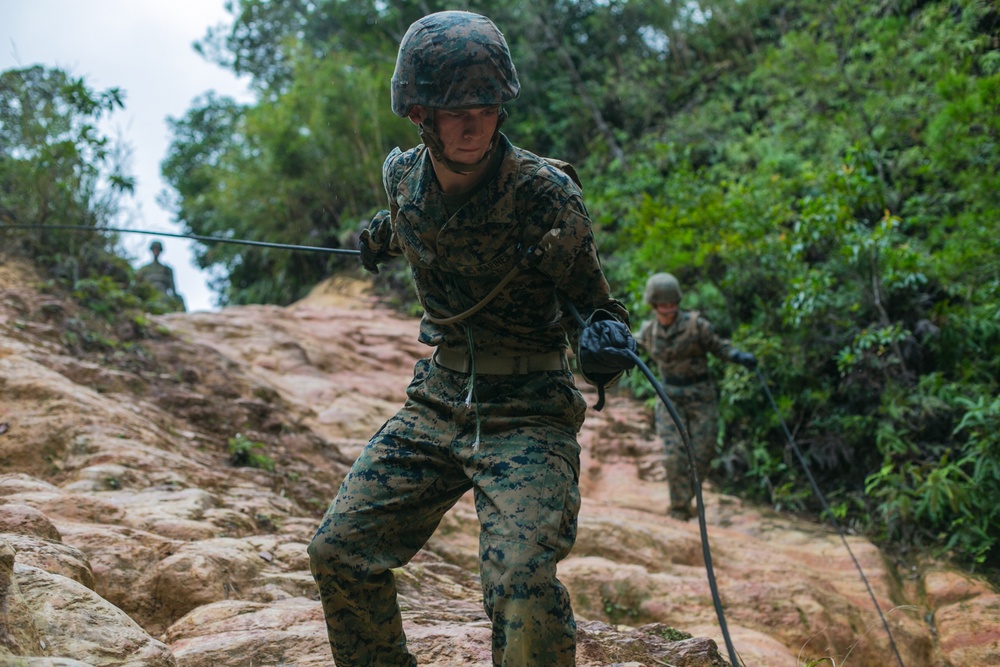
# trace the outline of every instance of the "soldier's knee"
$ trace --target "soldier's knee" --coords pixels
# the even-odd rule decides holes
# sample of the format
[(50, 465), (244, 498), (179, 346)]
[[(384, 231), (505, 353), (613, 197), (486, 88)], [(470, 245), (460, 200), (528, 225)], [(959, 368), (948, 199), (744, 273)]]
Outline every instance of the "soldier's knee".
[(494, 595), (519, 597), (523, 595), (525, 589), (533, 589), (539, 584), (546, 584), (556, 578), (556, 565), (560, 555), (552, 548), (535, 541), (503, 540), (491, 542), (483, 554), (481, 566), (481, 575), (484, 588), (490, 590)]
[(326, 542), (325, 537), (322, 532), (318, 532), (313, 538), (309, 544), (307, 550), (310, 562), (310, 568), (313, 574), (326, 573), (338, 563), (337, 552), (330, 544)]
[(350, 576), (349, 560), (345, 542), (340, 535), (335, 522), (328, 518), (323, 523), (308, 545), (307, 551), (310, 561), (310, 567), (314, 576), (339, 574), (339, 577)]
[(315, 578), (325, 577), (346, 584), (363, 581), (386, 570), (386, 554), (377, 547), (377, 538), (370, 530), (366, 530), (367, 524), (359, 524), (352, 515), (331, 513), (327, 516), (307, 548), (311, 570)]

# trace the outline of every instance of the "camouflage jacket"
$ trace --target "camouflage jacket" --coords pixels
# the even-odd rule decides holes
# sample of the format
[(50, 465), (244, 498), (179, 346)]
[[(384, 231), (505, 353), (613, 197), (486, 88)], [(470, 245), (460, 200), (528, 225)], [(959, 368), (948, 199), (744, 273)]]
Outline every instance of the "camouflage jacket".
[(638, 345), (647, 352), (658, 368), (667, 384), (684, 385), (708, 380), (708, 352), (728, 362), (733, 349), (729, 341), (715, 334), (710, 322), (695, 311), (680, 310), (676, 319), (670, 326), (664, 327), (654, 318), (644, 321), (636, 337)]
[(136, 274), (137, 278), (150, 284), (159, 291), (169, 296), (173, 296), (176, 290), (174, 280), (173, 273), (171, 268), (157, 261), (153, 261), (139, 269)]
[[(421, 145), (407, 151), (393, 150), (384, 162), (383, 179), (391, 211), (381, 211), (362, 235), (362, 241), (380, 255), (403, 255), (410, 266), (417, 296), (425, 311), (439, 320), (462, 313), (482, 301), (516, 265), (523, 267), (495, 298), (468, 319), (452, 324), (438, 324), (423, 316), (418, 340), (428, 345), (467, 350), (467, 325), (478, 354), (510, 356), (560, 350), (568, 347), (567, 332), (575, 335), (577, 329), (561, 312), (559, 292), (573, 303), (585, 319), (599, 308), (628, 325), (628, 313), (620, 302), (612, 298), (600, 264), (589, 217), (579, 188), (566, 174), (530, 152), (515, 147), (501, 133), (496, 150), (502, 152), (498, 174), (478, 190), (467, 203), (449, 217), (427, 148)], [(545, 254), (529, 265), (521, 264), (528, 251), (554, 228), (560, 232)]]

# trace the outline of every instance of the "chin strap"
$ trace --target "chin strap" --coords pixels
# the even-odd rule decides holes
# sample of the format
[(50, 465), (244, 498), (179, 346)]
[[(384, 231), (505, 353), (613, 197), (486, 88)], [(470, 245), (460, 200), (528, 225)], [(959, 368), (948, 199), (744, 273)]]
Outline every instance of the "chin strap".
[(474, 173), (481, 169), (491, 159), (499, 137), (500, 129), (508, 115), (504, 107), (499, 108), (497, 125), (490, 142), (490, 146), (481, 160), (474, 164), (469, 164), (454, 162), (445, 157), (443, 144), (435, 129), (435, 108), (426, 108), (427, 113), (425, 118), (418, 126), (418, 132), (422, 141), (428, 148), (435, 159), (447, 168), (457, 174), (466, 175)]

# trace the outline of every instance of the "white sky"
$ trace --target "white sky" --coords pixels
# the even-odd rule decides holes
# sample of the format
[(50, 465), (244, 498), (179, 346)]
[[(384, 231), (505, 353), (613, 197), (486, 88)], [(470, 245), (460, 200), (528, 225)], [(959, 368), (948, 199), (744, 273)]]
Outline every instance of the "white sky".
[[(157, 194), (167, 186), (161, 179), (159, 166), (170, 144), (166, 116), (181, 118), (190, 107), (194, 98), (210, 90), (244, 101), (251, 100), (245, 84), (231, 72), (205, 60), (192, 49), (193, 42), (202, 38), (209, 26), (231, 22), (222, 0), (0, 0), (0, 71), (39, 64), (66, 69), (72, 76), (83, 77), (90, 89), (102, 91), (116, 86), (125, 92), (125, 109), (113, 115), (104, 132), (120, 138), (133, 148), (129, 172), (138, 180), (134, 199), (124, 201), (129, 211), (121, 220), (134, 228), (180, 233), (184, 231), (172, 221), (172, 215), (156, 203)], [(194, 242), (182, 239), (125, 233), (121, 242), (136, 266), (151, 260), (147, 247), (156, 237), (165, 245), (161, 261), (173, 267), (178, 290), (185, 299), (189, 311), (214, 309), (214, 297), (206, 283), (207, 275), (195, 266), (191, 249)]]

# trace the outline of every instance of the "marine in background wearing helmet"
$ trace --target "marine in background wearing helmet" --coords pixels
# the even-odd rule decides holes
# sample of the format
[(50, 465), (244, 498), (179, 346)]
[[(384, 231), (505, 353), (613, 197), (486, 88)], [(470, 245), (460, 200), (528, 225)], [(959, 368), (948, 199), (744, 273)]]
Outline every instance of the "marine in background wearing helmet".
[(160, 241), (153, 241), (149, 248), (153, 256), (152, 261), (138, 269), (136, 273), (136, 278), (151, 285), (162, 295), (162, 299), (165, 310), (177, 312), (184, 312), (185, 306), (182, 297), (177, 293), (172, 269), (158, 260), (163, 251), (163, 247)]
[[(348, 473), (309, 547), (311, 568), (323, 603), (332, 652), (338, 667), (407, 667), (418, 664), (407, 648), (393, 574), (421, 549), (448, 510), (471, 488), (480, 525), (480, 574), (485, 612), (491, 621), (493, 664), (506, 667), (575, 666), (575, 623), (568, 593), (556, 577), (556, 565), (574, 546), (580, 502), (578, 433), (587, 410), (566, 357), (572, 340), (586, 381), (610, 384), (634, 364), (628, 352), (636, 349), (625, 307), (610, 295), (579, 186), (552, 163), (513, 145), (499, 129), (507, 115), (503, 105), (517, 97), (520, 85), (504, 38), (488, 17), (450, 10), (429, 15), (411, 25), (401, 42), (391, 86), (393, 112), (416, 125), (423, 143), (409, 150), (394, 149), (384, 162), (383, 179), (389, 203), (360, 235), (361, 260), (367, 270), (378, 273), (378, 264), (401, 255), (409, 265), (416, 293), (424, 309), (418, 339), (434, 351), (416, 364), (404, 406), (373, 436)], [(563, 312), (560, 299), (570, 300), (588, 322), (582, 331)]]
[[(656, 364), (662, 377), (666, 394), (675, 407), (687, 430), (695, 456), (699, 480), (704, 480), (715, 453), (719, 429), (716, 390), (708, 372), (708, 353), (720, 359), (741, 364), (753, 370), (758, 363), (753, 354), (736, 349), (727, 340), (716, 335), (710, 322), (696, 311), (680, 310), (681, 290), (677, 279), (669, 273), (656, 273), (647, 280), (643, 301), (654, 309), (654, 317), (643, 322), (636, 337), (639, 345)], [(657, 402), (655, 416), (656, 428), (665, 445), (665, 462), (670, 498), (668, 514), (674, 518), (685, 521), (693, 517), (692, 499), (695, 494), (688, 456), (679, 432), (665, 406)]]

